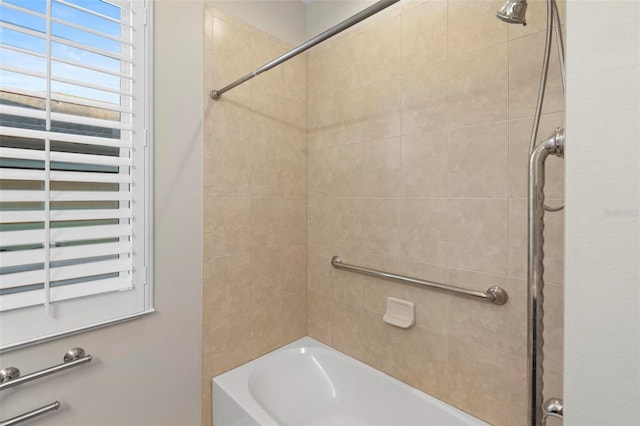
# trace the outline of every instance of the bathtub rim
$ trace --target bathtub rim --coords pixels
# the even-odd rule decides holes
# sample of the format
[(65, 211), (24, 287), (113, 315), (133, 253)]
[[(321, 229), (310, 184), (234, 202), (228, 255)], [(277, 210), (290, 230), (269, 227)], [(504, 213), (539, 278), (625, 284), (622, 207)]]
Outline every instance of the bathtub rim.
[[(324, 349), (346, 358), (347, 363), (356, 365), (375, 375), (399, 386), (403, 390), (415, 395), (429, 403), (434, 404), (454, 417), (468, 420), (472, 426), (490, 426), (489, 424), (467, 412), (416, 388), (389, 375), (359, 360), (309, 336), (301, 338), (250, 361), (211, 378), (212, 394), (212, 403), (214, 390), (216, 386), (228, 396), (234, 403), (243, 408), (247, 415), (260, 425), (267, 426), (279, 426), (275, 419), (256, 401), (249, 388), (249, 382), (253, 372), (263, 364), (268, 363), (281, 352), (293, 349), (312, 348)], [(215, 419), (215, 406), (212, 406), (212, 419)], [(246, 407), (245, 401), (252, 401), (251, 407)]]

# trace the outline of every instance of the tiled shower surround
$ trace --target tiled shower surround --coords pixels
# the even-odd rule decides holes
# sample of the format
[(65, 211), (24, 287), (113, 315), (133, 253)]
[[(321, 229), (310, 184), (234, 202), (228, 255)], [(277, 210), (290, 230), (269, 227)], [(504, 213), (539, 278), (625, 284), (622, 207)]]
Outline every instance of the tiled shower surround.
[[(205, 101), (205, 258), (203, 419), (210, 422), (210, 377), (242, 363), (302, 335), (307, 334), (494, 425), (526, 425), (526, 230), (527, 152), (542, 60), (546, 2), (529, 0), (528, 27), (503, 24), (493, 16), (501, 1), (402, 1), (296, 59), (225, 94), (220, 102)], [(286, 50), (285, 45), (216, 11), (207, 10), (206, 90), (228, 83)], [(545, 387), (547, 397), (562, 395), (563, 213), (546, 214)], [(506, 306), (495, 306), (418, 287), (335, 270), (329, 265), (332, 255), (340, 255), (345, 262), (479, 290), (498, 284), (511, 296)], [(550, 76), (539, 136), (544, 137), (563, 122), (563, 95), (554, 45)], [(387, 296), (399, 297), (416, 303), (417, 325), (405, 331), (382, 322)], [(547, 198), (551, 206), (563, 203), (562, 162), (552, 157), (547, 168)]]
[(204, 180), (203, 362), (203, 424), (211, 425), (211, 377), (306, 335), (306, 189), (306, 58), (300, 57), (235, 89), (216, 102), (209, 99), (208, 92), (213, 88), (232, 81), (293, 47), (215, 10), (206, 9), (205, 13)]

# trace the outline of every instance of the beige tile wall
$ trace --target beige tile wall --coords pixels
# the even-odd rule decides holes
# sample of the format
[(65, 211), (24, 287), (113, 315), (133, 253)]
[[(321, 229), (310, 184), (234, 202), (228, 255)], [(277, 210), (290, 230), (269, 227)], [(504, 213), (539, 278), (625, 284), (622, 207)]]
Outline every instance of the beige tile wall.
[[(503, 0), (404, 1), (309, 52), (308, 63), (308, 334), (368, 363), (412, 385), (496, 425), (526, 425), (526, 207), (527, 149), (538, 87), (544, 40), (545, 1), (530, 0), (528, 27), (506, 25), (493, 17)], [(546, 306), (546, 395), (561, 396), (562, 346), (563, 214), (547, 215)], [(499, 307), (423, 289), (335, 270), (329, 265), (332, 255), (340, 255), (344, 261), (484, 291), (491, 285), (503, 286), (510, 294), (509, 304)], [(545, 136), (563, 122), (563, 97), (554, 45), (550, 78), (539, 136)], [(399, 297), (416, 302), (417, 326), (406, 331), (383, 323), (386, 296)], [(562, 161), (549, 160), (547, 195), (555, 205), (563, 199)]]
[[(210, 377), (245, 362), (307, 333), (404, 381), (496, 425), (525, 425), (526, 331), (526, 154), (535, 101), (544, 37), (545, 1), (530, 0), (528, 27), (508, 26), (493, 17), (501, 1), (477, 0), (404, 1), (302, 56), (227, 93), (219, 103), (208, 100), (208, 89), (224, 85), (290, 48), (285, 44), (213, 9), (205, 10), (205, 176), (203, 424), (210, 424)], [(547, 218), (546, 386), (550, 397), (562, 394), (562, 212)], [(481, 290), (496, 284), (508, 289), (511, 302), (500, 308), (424, 289), (333, 270), (328, 261), (336, 253), (349, 262)], [(557, 63), (554, 56), (540, 133), (545, 136), (563, 121), (563, 99)], [(394, 328), (381, 321), (387, 295), (416, 302), (417, 326), (407, 331)], [(547, 193), (553, 205), (563, 201), (562, 162), (549, 160)]]
[(216, 102), (209, 99), (208, 92), (231, 82), (291, 48), (282, 42), (214, 9), (205, 8), (204, 178), (204, 206), (203, 365), (202, 424), (211, 426), (211, 377), (306, 335), (306, 212), (307, 208), (306, 147), (306, 58), (301, 56), (229, 92)]

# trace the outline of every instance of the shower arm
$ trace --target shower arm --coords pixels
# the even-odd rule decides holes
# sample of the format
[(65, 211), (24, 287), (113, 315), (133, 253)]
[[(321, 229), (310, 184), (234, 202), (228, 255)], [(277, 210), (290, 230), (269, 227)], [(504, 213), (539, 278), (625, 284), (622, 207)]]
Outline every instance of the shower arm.
[(545, 162), (550, 155), (564, 157), (565, 131), (564, 126), (556, 129), (554, 133), (535, 148), (529, 159), (528, 225), (528, 294), (527, 301), (528, 309), (527, 351), (528, 373), (528, 396), (529, 426), (541, 426), (550, 412), (543, 408), (543, 326), (544, 250), (544, 239), (543, 235), (545, 210), (544, 206)]

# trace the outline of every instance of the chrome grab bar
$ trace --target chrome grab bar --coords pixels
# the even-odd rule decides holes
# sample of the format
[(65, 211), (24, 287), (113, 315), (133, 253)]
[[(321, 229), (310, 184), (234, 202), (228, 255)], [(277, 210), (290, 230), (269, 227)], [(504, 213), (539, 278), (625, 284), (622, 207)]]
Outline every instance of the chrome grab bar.
[(339, 256), (334, 256), (331, 261), (333, 268), (348, 270), (366, 275), (398, 281), (421, 285), (433, 288), (454, 294), (460, 295), (477, 299), (484, 302), (488, 302), (497, 305), (504, 305), (508, 299), (508, 294), (503, 288), (496, 286), (492, 286), (485, 292), (480, 292), (440, 283), (428, 281), (369, 268), (352, 265), (343, 263)]
[[(73, 348), (65, 353), (62, 364), (47, 368), (27, 375), (19, 378), (20, 372), (16, 368), (12, 367), (2, 370), (2, 374), (0, 374), (0, 391), (28, 382), (65, 370), (90, 362), (92, 359), (92, 355), (85, 355), (85, 351), (81, 348)], [(3, 373), (8, 372), (8, 374)]]
[(527, 302), (528, 308), (527, 343), (528, 379), (528, 408), (529, 426), (541, 426), (545, 423), (545, 419), (549, 414), (560, 418), (563, 412), (561, 400), (553, 400), (549, 406), (549, 412), (545, 413), (545, 407), (543, 400), (543, 331), (544, 245), (544, 220), (545, 210), (544, 206), (545, 166), (546, 159), (551, 155), (564, 157), (565, 131), (563, 126), (556, 129), (554, 133), (537, 146), (529, 158), (528, 219), (528, 295)]
[(61, 405), (59, 401), (54, 402), (49, 404), (9, 419), (4, 421), (0, 422), (0, 426), (12, 426), (26, 421), (47, 413), (53, 411), (57, 410)]

